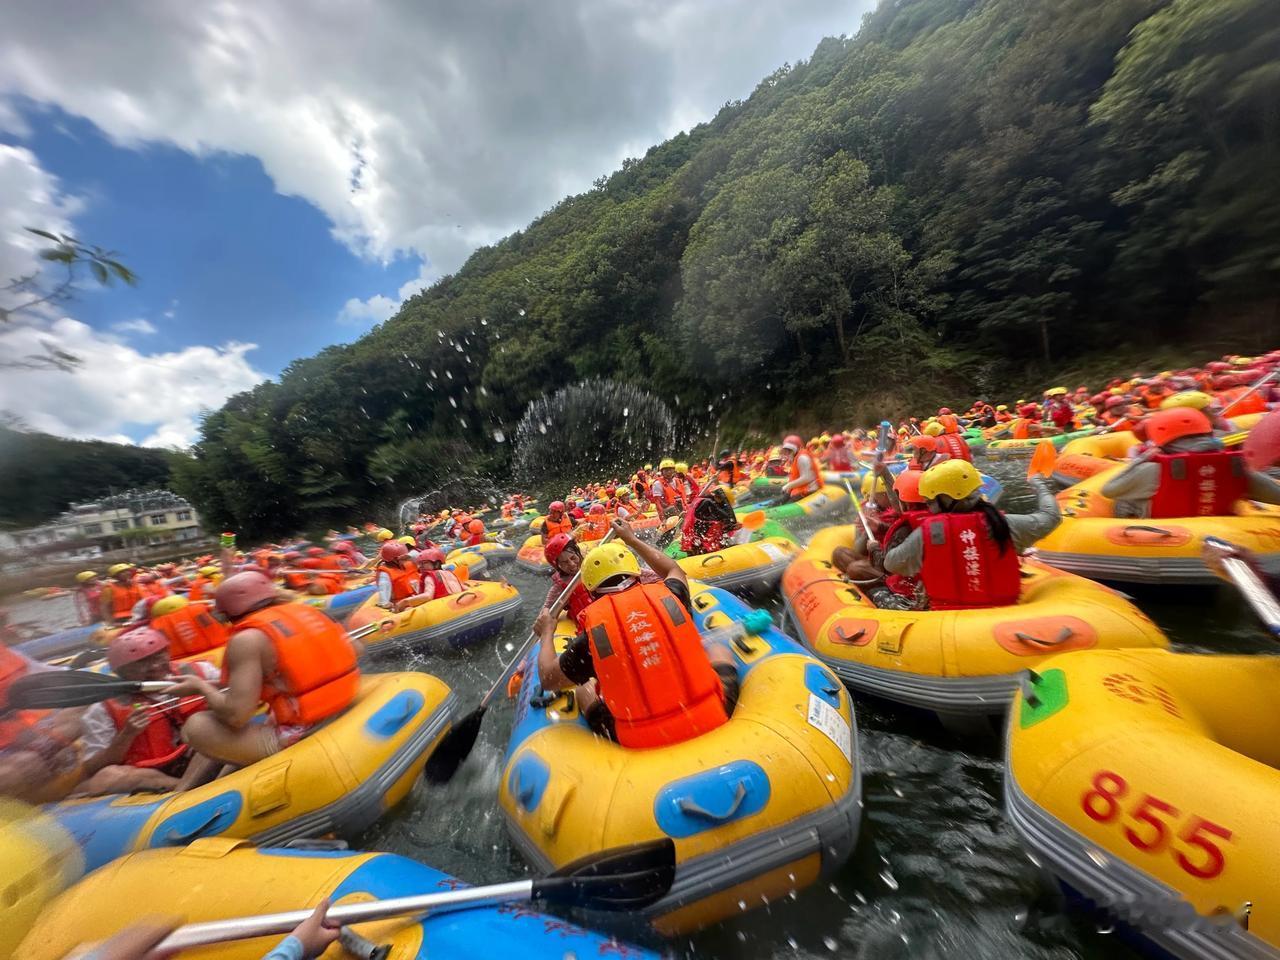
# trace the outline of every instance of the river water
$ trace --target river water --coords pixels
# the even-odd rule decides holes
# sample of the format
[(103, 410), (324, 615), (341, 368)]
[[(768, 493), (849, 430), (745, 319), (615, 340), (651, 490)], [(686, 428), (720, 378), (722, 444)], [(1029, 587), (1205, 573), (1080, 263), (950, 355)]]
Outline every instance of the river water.
[[(1052, 886), (1024, 853), (1002, 815), (1000, 739), (956, 739), (926, 714), (859, 698), (856, 703), (865, 805), (859, 848), (833, 880), (665, 947), (679, 957), (784, 958), (1014, 958), (1057, 960), (1079, 957), (1137, 957), (1105, 920), (1065, 909)], [(352, 845), (406, 854), (474, 882), (496, 882), (521, 874), (526, 870), (507, 840), (496, 801), (501, 762), (512, 717), (511, 705), (503, 700), (491, 708), (475, 751), (451, 783), (443, 787), (418, 786), (405, 804)], [(1134, 598), (1181, 649), (1208, 652), (1261, 652), (1267, 643), (1237, 596), (1223, 589), (1143, 591)], [(374, 669), (424, 669), (447, 679), (468, 706), (475, 702), (511, 655), (506, 648), (521, 643), (548, 587), (547, 579), (509, 564), (497, 570), (519, 588), (526, 601), (515, 623), (498, 638), (465, 653), (401, 656), (380, 661)], [(1023, 477), (1025, 463), (978, 464), (1006, 482), (1005, 510), (1022, 513), (1033, 502)], [(63, 601), (21, 604), (18, 619), (55, 618), (65, 614)], [(795, 527), (802, 540), (817, 527)]]

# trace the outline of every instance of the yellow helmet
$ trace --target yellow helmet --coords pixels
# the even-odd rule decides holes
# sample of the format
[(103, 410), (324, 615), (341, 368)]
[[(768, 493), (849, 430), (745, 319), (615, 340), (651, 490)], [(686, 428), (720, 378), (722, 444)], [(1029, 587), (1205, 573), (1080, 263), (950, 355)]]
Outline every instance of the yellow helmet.
[(127, 570), (134, 569), (134, 564), (123, 562), (112, 565), (107, 572), (109, 576), (115, 576)]
[(663, 458), (659, 464), (659, 470), (671, 468), (674, 469), (676, 465), (675, 461), (671, 458)]
[(820, 442), (825, 444), (830, 442), (831, 438), (831, 435), (824, 433), (818, 438)]
[(941, 435), (944, 431), (943, 425), (935, 421), (931, 421), (924, 426), (923, 433), (927, 436), (935, 437)]
[(1001, 404), (996, 407), (997, 412), (1008, 412), (1008, 404)]
[(405, 535), (398, 538), (396, 541), (407, 546), (416, 546), (416, 541), (411, 535)]
[(90, 570), (86, 570), (77, 574), (75, 578), (77, 582), (84, 583), (96, 578), (97, 576), (96, 572)]
[(653, 468), (651, 463), (645, 463), (643, 466), (643, 470), (647, 472), (652, 470)]
[(686, 473), (690, 470), (688, 463), (683, 461), (675, 463), (675, 468), (678, 473)]
[(869, 471), (862, 477), (861, 486), (861, 493), (864, 498), (879, 493), (886, 493), (887, 489), (884, 480), (883, 476), (877, 476)]
[(1176, 393), (1164, 399), (1161, 403), (1161, 409), (1182, 408), (1189, 408), (1199, 410), (1205, 410), (1213, 401), (1213, 397), (1204, 392), (1195, 390)]
[(582, 586), (593, 593), (609, 578), (621, 575), (637, 577), (641, 574), (638, 562), (629, 549), (619, 543), (608, 543), (595, 547), (586, 554), (581, 563)]
[(380, 528), (375, 535), (375, 539), (380, 542), (384, 542), (393, 539), (394, 535), (388, 528)]
[(151, 615), (152, 619), (171, 613), (186, 607), (189, 602), (187, 598), (179, 595), (170, 595), (157, 600), (151, 609)]
[(206, 577), (211, 577), (220, 573), (220, 568), (215, 565), (206, 565), (199, 568), (198, 571), (199, 575)]
[(932, 500), (944, 494), (956, 500), (961, 500), (967, 498), (980, 488), (982, 481), (981, 475), (969, 462), (961, 460), (949, 460), (927, 469), (920, 480), (920, 494), (927, 500)]

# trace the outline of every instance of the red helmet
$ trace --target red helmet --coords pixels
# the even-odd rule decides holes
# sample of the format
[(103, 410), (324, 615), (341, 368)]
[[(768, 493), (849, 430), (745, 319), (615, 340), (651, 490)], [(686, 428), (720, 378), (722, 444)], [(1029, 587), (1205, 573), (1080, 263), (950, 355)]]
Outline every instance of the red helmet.
[(577, 498), (569, 498), (567, 501), (567, 507), (570, 509), (576, 508), (578, 503)]
[(228, 577), (218, 586), (215, 596), (215, 603), (218, 610), (231, 619), (235, 619), (261, 607), (275, 599), (275, 588), (271, 579), (259, 571), (246, 571)]
[(564, 549), (575, 542), (570, 534), (564, 533), (560, 533), (550, 538), (544, 547), (544, 556), (547, 561), (554, 566)]
[(566, 508), (565, 502), (558, 500), (551, 502), (548, 506), (548, 513), (557, 513), (564, 512)]
[(1128, 398), (1120, 395), (1113, 395), (1104, 402), (1107, 409), (1115, 409), (1128, 404), (1129, 402)]
[(339, 552), (348, 553), (354, 552), (354, 545), (349, 541), (339, 541), (334, 544), (334, 550)]
[(1019, 415), (1025, 418), (1037, 416), (1038, 410), (1037, 405), (1028, 403), (1019, 408)]
[(830, 446), (835, 447), (839, 447), (844, 445), (846, 441), (844, 435), (839, 432), (831, 437)]
[(390, 563), (395, 563), (408, 555), (408, 549), (406, 545), (393, 540), (385, 542), (380, 549), (379, 555), (381, 560)]
[(804, 446), (802, 438), (799, 435), (794, 434), (786, 436), (782, 444), (783, 448), (789, 448), (794, 451), (798, 451)]
[(109, 644), (107, 654), (108, 663), (112, 670), (117, 670), (120, 666), (138, 661), (151, 656), (160, 651), (169, 649), (170, 641), (163, 633), (149, 627), (140, 627), (120, 633)]
[(433, 547), (420, 552), (417, 558), (419, 562), (431, 562), (439, 564), (443, 564), (446, 560), (446, 556), (442, 550)]
[(603, 503), (595, 503), (590, 508), (588, 512), (593, 515), (602, 515), (606, 513), (606, 509)]
[(919, 487), (923, 471), (911, 469), (901, 472), (894, 482), (894, 490), (901, 501), (911, 503), (922, 503), (926, 500), (920, 493)]
[(323, 557), (326, 552), (323, 548), (316, 546), (311, 546), (306, 551), (306, 555), (310, 557)]
[(282, 557), (286, 560), (296, 560), (302, 558), (302, 553), (295, 550), (285, 551)]
[(1093, 395), (1089, 399), (1089, 404), (1095, 407), (1101, 407), (1105, 405), (1109, 398), (1107, 394), (1100, 394), (1102, 393)]
[(467, 526), (468, 530), (473, 534), (483, 533), (485, 528), (483, 522), (478, 519), (472, 519)]
[(941, 407), (938, 412), (938, 415), (950, 415), (953, 413), (949, 407)]
[(1171, 408), (1153, 413), (1146, 421), (1147, 434), (1150, 440), (1161, 446), (1183, 437), (1212, 434), (1212, 425), (1208, 417), (1200, 411), (1190, 408)]

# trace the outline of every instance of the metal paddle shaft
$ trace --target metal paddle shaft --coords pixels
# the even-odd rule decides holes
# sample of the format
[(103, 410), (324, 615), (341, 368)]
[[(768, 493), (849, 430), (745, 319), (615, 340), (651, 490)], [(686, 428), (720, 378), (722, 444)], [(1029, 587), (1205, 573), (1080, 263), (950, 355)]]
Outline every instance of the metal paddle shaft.
[[(600, 910), (632, 911), (649, 906), (667, 895), (674, 879), (676, 860), (674, 842), (665, 838), (601, 852), (567, 866), (545, 878), (458, 889), (330, 907), (325, 916), (328, 925), (345, 925), (441, 910), (481, 907), (506, 902), (536, 900)], [(288, 933), (313, 914), (313, 908), (191, 924), (178, 928), (156, 947), (157, 951), (176, 950), (222, 942)]]
[(1280, 604), (1251, 567), (1244, 560), (1234, 557), (1229, 557), (1222, 560), (1223, 567), (1267, 628), (1275, 636), (1280, 636)]
[(850, 496), (855, 509), (855, 512), (861, 522), (868, 539), (868, 549), (871, 543), (875, 542), (875, 538), (869, 523), (868, 519), (863, 511), (861, 503), (848, 480), (844, 479), (844, 484)]
[[(520, 666), (535, 642), (539, 639), (537, 632), (531, 629), (529, 636), (482, 698), (478, 706), (450, 729), (444, 736), (425, 764), (423, 773), (426, 780), (434, 785), (448, 782), (473, 749), (488, 707)], [(567, 602), (570, 595), (580, 582), (582, 574), (581, 567), (549, 608), (553, 616), (558, 614)], [(615, 531), (610, 529), (598, 544), (603, 545), (613, 538)]]

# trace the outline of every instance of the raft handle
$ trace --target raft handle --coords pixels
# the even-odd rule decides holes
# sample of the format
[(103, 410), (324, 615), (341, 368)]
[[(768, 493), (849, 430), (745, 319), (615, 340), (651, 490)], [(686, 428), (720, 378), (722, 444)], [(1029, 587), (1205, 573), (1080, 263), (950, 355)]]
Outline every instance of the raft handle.
[(727, 810), (722, 813), (711, 812), (689, 797), (682, 797), (677, 802), (677, 807), (682, 813), (703, 818), (711, 821), (720, 822), (728, 821), (736, 815), (747, 795), (747, 783), (743, 780), (739, 780), (734, 796)]
[[(477, 599), (479, 599), (479, 594), (474, 591), (465, 591), (462, 593), (458, 594), (454, 605), (462, 606), (469, 605)], [(471, 596), (472, 600), (464, 602), (463, 598)]]
[(1166, 537), (1175, 537), (1174, 533), (1166, 529), (1147, 525), (1130, 525), (1123, 528), (1122, 532), (1124, 536), (1128, 536), (1130, 530), (1143, 531), (1157, 534)]
[(1075, 634), (1070, 626), (1063, 626), (1057, 637), (1052, 640), (1044, 640), (1033, 635), (1019, 631), (1014, 631), (1014, 636), (1022, 642), (1044, 647), (1050, 647), (1059, 645), (1070, 639)]
[(725, 561), (725, 558), (721, 554), (713, 553), (703, 558), (702, 565), (705, 567), (713, 561), (722, 565)]

